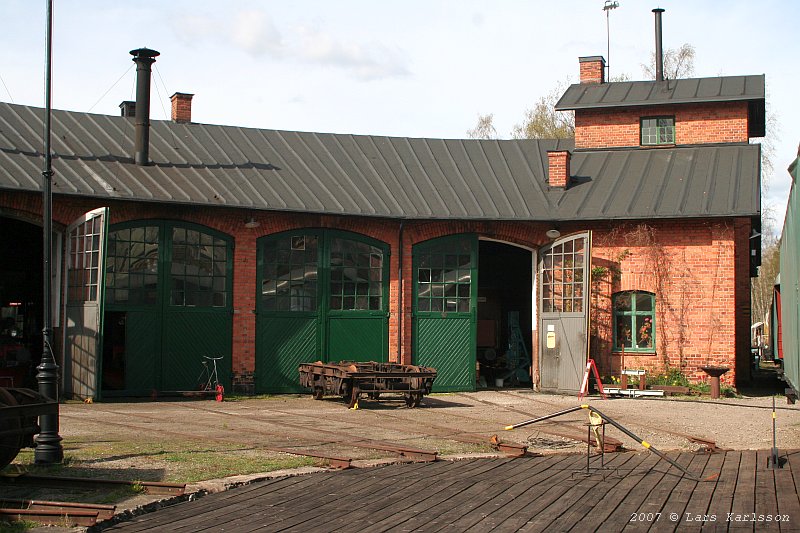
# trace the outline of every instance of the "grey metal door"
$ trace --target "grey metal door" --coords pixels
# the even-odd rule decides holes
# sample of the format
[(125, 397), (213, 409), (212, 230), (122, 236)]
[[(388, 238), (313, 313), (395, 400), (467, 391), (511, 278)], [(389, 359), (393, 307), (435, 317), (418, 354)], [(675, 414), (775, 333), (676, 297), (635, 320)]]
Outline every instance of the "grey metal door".
[(540, 386), (541, 390), (573, 393), (579, 391), (586, 366), (588, 351), (589, 297), (589, 263), (591, 243), (591, 232), (562, 237), (541, 250), (539, 262), (539, 305), (540, 313), (539, 334)]
[(108, 208), (100, 208), (84, 214), (67, 228), (66, 281), (66, 326), (64, 330), (64, 394), (82, 399), (99, 397), (100, 360), (104, 291), (104, 263)]

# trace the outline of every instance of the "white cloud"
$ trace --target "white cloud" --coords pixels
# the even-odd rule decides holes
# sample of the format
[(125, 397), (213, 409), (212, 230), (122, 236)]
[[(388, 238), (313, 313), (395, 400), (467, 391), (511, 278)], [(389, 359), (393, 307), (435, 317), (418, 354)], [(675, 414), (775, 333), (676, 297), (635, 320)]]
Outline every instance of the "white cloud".
[(297, 48), (293, 51), (297, 58), (307, 62), (341, 68), (350, 71), (358, 78), (364, 80), (373, 80), (381, 78), (407, 76), (409, 72), (401, 52), (377, 42), (362, 43), (341, 41), (328, 34), (313, 28), (304, 27), (299, 30), (299, 42)]
[(301, 26), (283, 33), (265, 11), (255, 9), (235, 12), (227, 21), (208, 14), (197, 14), (173, 18), (173, 27), (178, 37), (187, 43), (196, 44), (204, 41), (228, 43), (252, 56), (258, 57), (267, 56), (285, 61), (319, 65), (342, 70), (359, 80), (366, 81), (407, 76), (409, 72), (404, 52), (375, 41), (365, 43), (341, 39), (312, 26)]
[(263, 11), (254, 10), (240, 12), (236, 14), (229, 36), (233, 44), (251, 54), (258, 56), (266, 54), (279, 58), (284, 52), (281, 34), (270, 19)]

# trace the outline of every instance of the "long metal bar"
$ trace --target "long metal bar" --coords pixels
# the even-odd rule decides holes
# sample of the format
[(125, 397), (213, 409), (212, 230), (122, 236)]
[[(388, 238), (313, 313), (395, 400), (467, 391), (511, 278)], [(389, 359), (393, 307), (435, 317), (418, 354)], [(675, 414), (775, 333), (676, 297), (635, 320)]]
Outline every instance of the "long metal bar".
[(98, 511), (74, 510), (40, 509), (0, 509), (0, 517), (22, 521), (32, 521), (40, 524), (72, 527), (76, 526), (89, 527), (96, 525), (98, 515)]
[(61, 511), (67, 514), (77, 510), (82, 511), (96, 512), (98, 520), (106, 520), (113, 517), (116, 509), (114, 505), (93, 504), (89, 503), (48, 501), (42, 500), (35, 500), (8, 498), (0, 498), (0, 507), (9, 510), (19, 509), (40, 510)]
[(512, 425), (507, 426), (503, 429), (510, 430), (525, 426), (531, 424), (549, 419), (573, 412), (580, 410), (589, 406), (582, 405), (576, 407), (570, 408), (548, 415), (529, 420)]
[(104, 486), (114, 488), (123, 486), (132, 487), (140, 487), (145, 493), (152, 494), (181, 495), (185, 492), (185, 484), (144, 481), (133, 481), (87, 478), (80, 478), (53, 476), (40, 476), (27, 474), (16, 476), (0, 476), (0, 482), (7, 484), (31, 485), (35, 486), (89, 489), (98, 489)]

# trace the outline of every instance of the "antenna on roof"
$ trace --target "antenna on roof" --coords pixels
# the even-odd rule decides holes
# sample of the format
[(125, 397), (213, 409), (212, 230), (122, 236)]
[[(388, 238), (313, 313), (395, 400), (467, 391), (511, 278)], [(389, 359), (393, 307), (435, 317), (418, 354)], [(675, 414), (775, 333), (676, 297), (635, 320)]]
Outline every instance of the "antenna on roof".
[(607, 21), (607, 52), (606, 56), (607, 60), (606, 69), (606, 80), (610, 81), (610, 37), (609, 18), (610, 11), (619, 7), (619, 2), (610, 0), (605, 0), (603, 9), (606, 13)]

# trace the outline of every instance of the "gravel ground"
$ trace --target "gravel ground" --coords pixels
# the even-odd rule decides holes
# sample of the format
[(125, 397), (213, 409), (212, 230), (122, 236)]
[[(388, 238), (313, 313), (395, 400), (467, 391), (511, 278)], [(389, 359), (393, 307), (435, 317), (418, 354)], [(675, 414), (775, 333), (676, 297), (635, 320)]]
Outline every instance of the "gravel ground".
[[(435, 394), (425, 398), (420, 408), (408, 409), (400, 397), (360, 401), (358, 410), (349, 410), (340, 398), (329, 397), (317, 402), (309, 396), (287, 395), (217, 403), (209, 400), (83, 404), (69, 403), (61, 406), (61, 430), (67, 458), (75, 447), (92, 445), (96, 460), (79, 462), (84, 475), (154, 480), (172, 479), (182, 465), (165, 461), (158, 449), (159, 443), (172, 446), (177, 442), (200, 442), (205, 452), (240, 447), (264, 453), (263, 447), (293, 448), (352, 458), (355, 467), (398, 460), (397, 453), (371, 448), (365, 440), (384, 441), (407, 447), (438, 451), (441, 459), (495, 454), (488, 441), (495, 434), (505, 442), (523, 444), (536, 453), (584, 453), (587, 445), (563, 435), (586, 435), (587, 411), (581, 410), (507, 432), (504, 427), (580, 405), (576, 397), (534, 393), (529, 390), (500, 390), (469, 393)], [(601, 399), (595, 396), (584, 401), (660, 450), (699, 450), (701, 446), (690, 441), (687, 435), (714, 441), (718, 447), (733, 449), (767, 449), (772, 447), (772, 396), (707, 399)], [(788, 406), (780, 396), (777, 400), (777, 444), (780, 449), (800, 449), (800, 405)], [(216, 491), (265, 476), (253, 474), (190, 484), (189, 491)], [(610, 425), (605, 434), (622, 442), (627, 449), (640, 451), (640, 444)], [(141, 495), (121, 501), (117, 509), (134, 509), (155, 499)], [(47, 499), (42, 493), (28, 497)], [(70, 475), (69, 466), (59, 475)]]
[[(393, 453), (351, 445), (360, 439), (372, 439), (429, 450), (438, 450), (441, 455), (458, 455), (484, 451), (490, 436), (496, 434), (505, 441), (529, 445), (529, 450), (543, 453), (580, 450), (584, 447), (555, 433), (585, 434), (588, 414), (583, 410), (510, 431), (503, 431), (506, 426), (580, 405), (576, 397), (540, 394), (519, 390), (431, 395), (416, 409), (407, 409), (401, 399), (361, 400), (358, 410), (349, 410), (340, 399), (331, 397), (317, 402), (306, 396), (288, 395), (231, 402), (195, 401), (185, 402), (67, 404), (62, 406), (61, 435), (68, 441), (74, 438), (82, 440), (139, 439), (148, 434), (166, 441), (172, 438), (197, 438), (207, 440), (211, 449), (218, 443), (230, 442), (239, 444), (320, 449), (329, 454), (365, 460), (394, 457)], [(689, 435), (713, 441), (720, 447), (734, 449), (763, 449), (772, 447), (772, 397), (746, 397), (715, 400), (697, 399), (603, 399), (592, 397), (586, 402), (656, 447), (665, 450), (689, 450), (696, 446), (687, 439)], [(796, 448), (800, 442), (800, 405), (790, 406), (777, 399), (777, 443), (779, 448)], [(622, 441), (627, 449), (639, 449), (638, 443), (611, 426), (607, 426), (607, 435)], [(138, 462), (147, 461), (147, 457), (126, 458)]]

